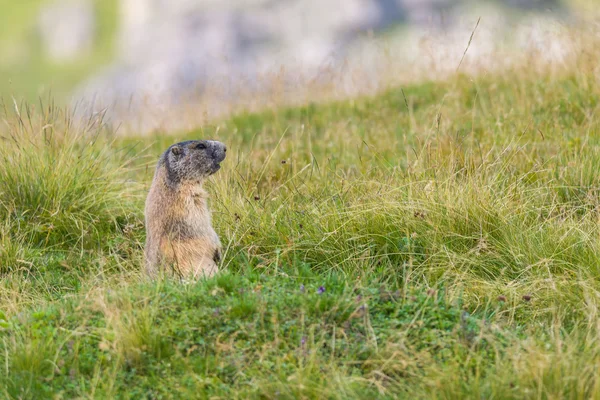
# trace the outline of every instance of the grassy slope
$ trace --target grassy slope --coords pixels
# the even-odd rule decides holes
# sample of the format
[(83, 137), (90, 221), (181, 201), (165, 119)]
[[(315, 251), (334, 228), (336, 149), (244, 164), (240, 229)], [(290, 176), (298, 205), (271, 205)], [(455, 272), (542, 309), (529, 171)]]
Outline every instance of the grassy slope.
[[(142, 398), (370, 398), (600, 398), (598, 327), (600, 289), (598, 100), (600, 85), (585, 59), (569, 72), (538, 74), (525, 70), (476, 79), (461, 77), (438, 84), (423, 84), (356, 101), (244, 115), (173, 138), (110, 140), (102, 131), (94, 142), (95, 127), (75, 129), (60, 112), (49, 106), (32, 114), (5, 111), (11, 124), (0, 128), (5, 139), (0, 146), (0, 274), (0, 396), (12, 398)], [(145, 282), (139, 275), (143, 237), (143, 202), (156, 157), (169, 143), (189, 137), (217, 137), (232, 149), (223, 169), (210, 183), (215, 225), (227, 249), (224, 263), (227, 271), (215, 279), (188, 286)]]

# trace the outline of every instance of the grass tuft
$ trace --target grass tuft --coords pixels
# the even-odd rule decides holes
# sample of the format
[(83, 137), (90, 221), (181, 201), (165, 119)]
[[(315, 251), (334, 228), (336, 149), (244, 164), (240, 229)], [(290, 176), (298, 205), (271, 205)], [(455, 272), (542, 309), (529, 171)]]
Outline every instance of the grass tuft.
[(76, 126), (67, 113), (56, 109), (51, 105), (37, 110), (30, 106), (19, 106), (15, 104), (12, 112), (5, 103), (3, 119), (13, 122), (6, 125), (2, 132), (3, 143), (0, 147), (0, 215), (5, 219), (9, 219), (14, 228), (33, 245), (42, 247), (81, 248), (101, 246), (105, 237), (119, 230), (117, 218), (125, 214), (124, 204), (128, 203), (130, 196), (122, 178), (124, 172), (122, 167), (118, 165), (119, 159), (110, 148), (110, 143), (100, 136), (104, 133), (101, 119), (87, 121), (81, 126)]

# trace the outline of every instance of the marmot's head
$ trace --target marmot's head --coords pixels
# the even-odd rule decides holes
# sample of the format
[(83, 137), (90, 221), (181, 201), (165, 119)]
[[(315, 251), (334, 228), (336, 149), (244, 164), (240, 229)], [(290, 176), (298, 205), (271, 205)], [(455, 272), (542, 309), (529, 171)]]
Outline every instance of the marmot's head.
[(184, 181), (200, 181), (220, 170), (220, 163), (226, 158), (226, 146), (221, 142), (209, 140), (194, 140), (177, 143), (168, 148), (161, 158), (159, 165), (163, 164), (166, 168), (168, 178), (171, 183), (178, 183)]

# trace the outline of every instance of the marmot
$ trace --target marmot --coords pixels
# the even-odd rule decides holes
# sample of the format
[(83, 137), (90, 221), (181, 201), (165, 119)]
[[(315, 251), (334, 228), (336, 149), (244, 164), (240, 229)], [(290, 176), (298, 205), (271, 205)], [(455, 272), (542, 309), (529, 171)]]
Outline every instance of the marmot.
[(195, 140), (177, 143), (171, 146), (162, 154), (158, 162), (152, 184), (145, 205), (146, 242), (145, 249), (145, 272), (152, 277), (162, 274), (173, 275), (185, 280), (196, 279), (202, 276), (212, 276), (217, 272), (221, 254), (221, 243), (211, 224), (211, 217), (207, 202), (207, 195), (202, 186), (205, 179), (220, 170), (220, 163), (226, 158), (226, 146), (221, 142), (209, 140)]

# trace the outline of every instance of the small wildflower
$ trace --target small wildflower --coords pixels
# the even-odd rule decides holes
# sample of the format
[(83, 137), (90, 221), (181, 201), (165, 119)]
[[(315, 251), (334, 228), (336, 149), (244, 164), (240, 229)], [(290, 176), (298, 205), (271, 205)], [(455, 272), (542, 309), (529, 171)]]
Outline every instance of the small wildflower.
[(353, 318), (360, 318), (364, 317), (367, 308), (365, 304), (363, 304), (357, 308), (350, 316), (351, 320)]
[(317, 291), (317, 292), (319, 295), (324, 293), (325, 292), (325, 288), (324, 286), (320, 286)]
[(306, 338), (304, 335), (301, 340), (301, 346), (304, 347), (306, 343)]
[(529, 302), (532, 298), (532, 296), (528, 294), (524, 295), (523, 294), (522, 298), (524, 301)]
[(497, 300), (501, 302), (506, 302), (507, 300), (506, 296), (502, 295), (501, 295), (497, 297)]
[(362, 300), (362, 296), (359, 294), (358, 296), (357, 294), (356, 301), (356, 302), (360, 302)]
[(300, 292), (303, 293), (305, 292), (305, 287), (302, 283), (300, 286)]

